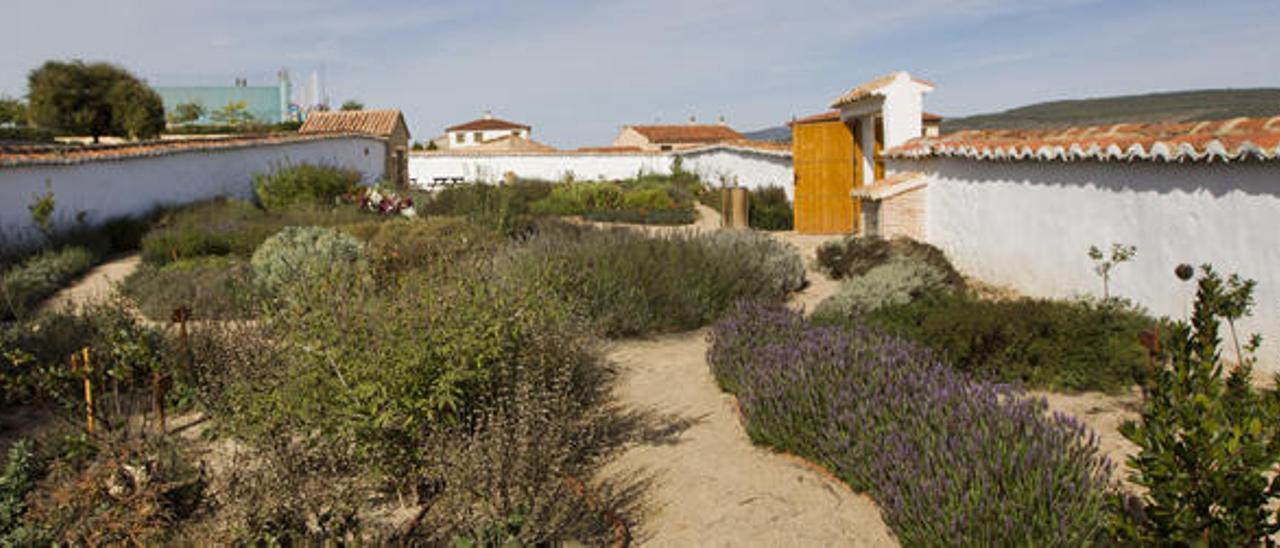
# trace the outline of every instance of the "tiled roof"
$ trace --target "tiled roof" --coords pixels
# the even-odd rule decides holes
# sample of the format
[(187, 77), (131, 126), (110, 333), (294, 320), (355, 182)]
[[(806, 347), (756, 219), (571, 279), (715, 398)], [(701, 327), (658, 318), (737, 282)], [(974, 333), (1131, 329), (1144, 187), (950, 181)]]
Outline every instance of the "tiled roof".
[(511, 151), (534, 152), (553, 152), (558, 150), (553, 147), (536, 141), (513, 135), (505, 135), (470, 147), (466, 147), (467, 150), (480, 151)]
[(929, 81), (911, 77), (907, 72), (895, 72), (872, 80), (856, 87), (832, 101), (830, 108), (837, 108), (843, 105), (855, 102), (872, 95), (882, 95), (885, 88), (900, 80), (909, 80), (931, 88), (935, 85)]
[(573, 152), (604, 153), (616, 153), (637, 152), (641, 152), (644, 150), (640, 147), (628, 146), (615, 147), (611, 146), (604, 147), (579, 147)]
[(531, 129), (528, 125), (521, 124), (495, 118), (483, 118), (446, 128), (446, 131), (475, 131), (498, 130)]
[(680, 154), (693, 154), (718, 150), (727, 150), (769, 155), (779, 157), (792, 157), (792, 146), (787, 143), (782, 143), (739, 139), (741, 140), (717, 142), (677, 151)]
[(825, 122), (838, 121), (840, 118), (840, 112), (837, 110), (831, 110), (829, 111), (800, 118), (792, 121), (788, 125), (792, 126), (796, 125), (805, 124)]
[(688, 124), (686, 125), (638, 125), (628, 126), (648, 139), (651, 143), (660, 144), (687, 143), (708, 143), (739, 140), (745, 139), (742, 135), (728, 126), (717, 124)]
[(316, 112), (309, 114), (298, 132), (304, 134), (342, 132), (345, 133), (361, 133), (384, 137), (390, 136), (403, 119), (400, 111), (395, 109), (375, 110)]
[(39, 165), (65, 165), (101, 161), (112, 161), (136, 158), (160, 156), (186, 152), (219, 151), (261, 146), (280, 145), (310, 141), (356, 137), (372, 138), (368, 134), (345, 133), (334, 133), (303, 135), (292, 133), (252, 135), (210, 139), (171, 140), (140, 142), (116, 145), (76, 146), (69, 147), (36, 145), (0, 146), (0, 168)]
[(961, 131), (940, 136), (914, 139), (889, 151), (888, 156), (896, 158), (960, 157), (984, 160), (1030, 160), (1049, 161), (1104, 160), (1185, 162), (1189, 161), (1280, 160), (1280, 116), (1269, 118), (1240, 118), (1222, 121), (1160, 124), (1123, 124), (1050, 130), (981, 130)]
[(938, 114), (927, 112), (922, 112), (922, 121), (927, 122), (940, 122), (945, 118)]
[(923, 186), (928, 182), (923, 174), (915, 172), (898, 172), (871, 185), (855, 188), (851, 193), (852, 197), (873, 200), (882, 200)]

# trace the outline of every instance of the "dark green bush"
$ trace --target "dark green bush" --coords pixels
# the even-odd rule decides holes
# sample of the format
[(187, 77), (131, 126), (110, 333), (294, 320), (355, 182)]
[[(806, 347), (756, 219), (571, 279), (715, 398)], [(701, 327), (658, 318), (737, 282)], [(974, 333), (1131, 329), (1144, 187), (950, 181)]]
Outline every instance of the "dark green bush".
[(749, 226), (758, 230), (781, 231), (793, 230), (793, 209), (784, 189), (777, 186), (772, 186), (749, 191)]
[(450, 186), (435, 193), (427, 200), (415, 199), (415, 207), (420, 215), (460, 216), (477, 225), (510, 236), (520, 236), (529, 230), (528, 216), (531, 202), (541, 199), (542, 193), (551, 191), (547, 185), (540, 183), (518, 183), (508, 185), (494, 185), (475, 183)]
[(906, 303), (891, 304), (870, 312), (861, 319), (831, 315), (814, 318), (825, 323), (864, 323), (919, 342), (944, 354), (954, 367), (985, 379), (1022, 382), (1034, 387), (1075, 390), (1121, 390), (1143, 381), (1149, 370), (1146, 352), (1139, 341), (1139, 334), (1156, 326), (1158, 322), (1132, 306), (1117, 302), (1070, 301), (1026, 298), (999, 301), (985, 300), (959, 292), (933, 292)]
[(9, 449), (4, 467), (0, 474), (0, 545), (9, 546), (21, 546), (33, 544), (34, 539), (30, 538), (31, 532), (23, 521), (27, 506), (26, 499), (29, 493), (34, 489), (38, 473), (36, 459), (31, 442), (24, 439), (13, 444)]
[(243, 200), (219, 198), (185, 207), (162, 216), (153, 229), (141, 239), (141, 254), (144, 262), (155, 265), (161, 265), (175, 260), (188, 259), (206, 256), (229, 255), (248, 256), (264, 240), (281, 227), (268, 221), (266, 212)]
[(953, 287), (963, 287), (963, 277), (955, 269), (942, 251), (931, 245), (906, 238), (885, 239), (876, 237), (849, 236), (844, 238), (823, 243), (817, 250), (817, 262), (820, 269), (835, 280), (849, 277), (860, 276), (896, 256), (905, 256), (928, 263), (938, 270), (945, 273), (947, 285)]
[(794, 250), (766, 236), (753, 233), (721, 233), (651, 237), (626, 229), (603, 230), (575, 228), (561, 230), (545, 228), (505, 265), (512, 278), (550, 287), (578, 306), (611, 336), (696, 328), (715, 320), (731, 302), (744, 297), (779, 299), (803, 285), (803, 265)]
[(280, 167), (269, 173), (255, 175), (254, 184), (257, 197), (262, 206), (269, 210), (298, 205), (331, 205), (338, 198), (354, 189), (363, 177), (358, 171), (328, 166), (308, 164), (301, 164), (290, 166)]
[(0, 311), (0, 320), (7, 320), (28, 315), (43, 301), (89, 270), (99, 260), (95, 254), (82, 247), (67, 247), (56, 251), (44, 251), (30, 257), (6, 271), (0, 277), (0, 301), (3, 307)]
[(186, 259), (160, 266), (145, 264), (127, 278), (122, 287), (123, 293), (135, 302), (142, 313), (149, 319), (160, 322), (168, 322), (176, 308), (184, 307), (190, 310), (194, 320), (211, 320), (242, 319), (254, 316), (263, 297), (253, 282), (253, 273), (247, 261), (241, 258), (221, 257), (203, 257), (194, 259)]
[[(1171, 331), (1173, 335), (1163, 348), (1152, 346), (1152, 353), (1170, 357), (1154, 374), (1154, 380), (1146, 391), (1139, 422), (1125, 421), (1120, 432), (1141, 449), (1137, 455), (1129, 458), (1130, 479), (1145, 491), (1117, 499), (1116, 536), (1122, 544), (1160, 546), (1271, 546), (1280, 527), (1280, 516), (1273, 515), (1275, 503), (1280, 497), (1280, 480), (1272, 479), (1280, 462), (1280, 402), (1274, 391), (1280, 389), (1280, 377), (1269, 395), (1254, 389), (1251, 377), (1255, 351), (1260, 340), (1256, 337), (1243, 345), (1236, 339), (1235, 322), (1251, 313), (1254, 282), (1233, 275), (1225, 280), (1208, 266), (1202, 268), (1190, 322), (1178, 322)], [(1224, 376), (1222, 331), (1230, 335), (1241, 360)]]

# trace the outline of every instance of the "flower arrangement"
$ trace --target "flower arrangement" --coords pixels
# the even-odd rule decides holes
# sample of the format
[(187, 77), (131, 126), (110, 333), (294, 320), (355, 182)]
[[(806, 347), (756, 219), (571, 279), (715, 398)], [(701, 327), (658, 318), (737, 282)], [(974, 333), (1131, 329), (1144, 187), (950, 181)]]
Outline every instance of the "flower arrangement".
[(416, 212), (412, 198), (399, 195), (392, 190), (375, 187), (360, 187), (346, 194), (341, 198), (344, 202), (357, 205), (364, 210), (384, 215), (400, 215), (406, 217), (416, 217)]

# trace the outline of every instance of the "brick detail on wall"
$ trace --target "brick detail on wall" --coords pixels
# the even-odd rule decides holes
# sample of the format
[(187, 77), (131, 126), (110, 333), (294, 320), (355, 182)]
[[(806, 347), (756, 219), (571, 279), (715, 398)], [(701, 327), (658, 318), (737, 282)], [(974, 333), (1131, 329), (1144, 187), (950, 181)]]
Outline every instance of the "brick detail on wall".
[(926, 206), (925, 193), (928, 187), (922, 187), (911, 190), (883, 199), (880, 208), (880, 233), (884, 238), (906, 237), (921, 241), (926, 239)]

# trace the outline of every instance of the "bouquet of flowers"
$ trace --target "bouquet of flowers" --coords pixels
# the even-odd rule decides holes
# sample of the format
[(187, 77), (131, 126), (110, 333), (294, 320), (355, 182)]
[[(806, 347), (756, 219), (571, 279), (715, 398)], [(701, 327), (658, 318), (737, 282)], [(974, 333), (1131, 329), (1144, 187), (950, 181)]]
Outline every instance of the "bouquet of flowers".
[(364, 210), (385, 215), (400, 215), (413, 218), (416, 214), (412, 198), (401, 196), (388, 189), (382, 189), (375, 187), (361, 187), (343, 196), (343, 201), (357, 205)]

